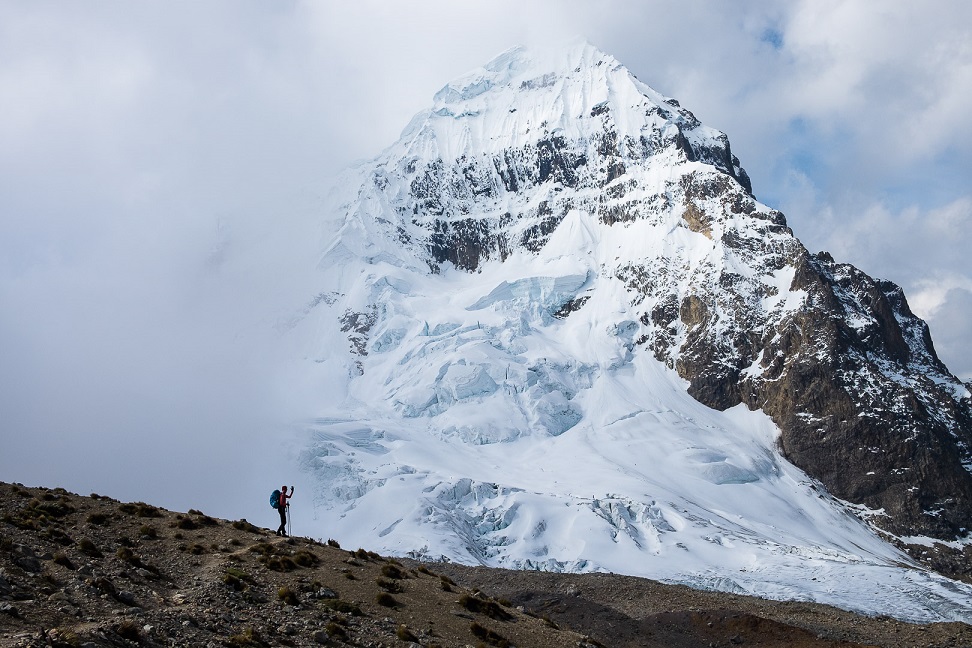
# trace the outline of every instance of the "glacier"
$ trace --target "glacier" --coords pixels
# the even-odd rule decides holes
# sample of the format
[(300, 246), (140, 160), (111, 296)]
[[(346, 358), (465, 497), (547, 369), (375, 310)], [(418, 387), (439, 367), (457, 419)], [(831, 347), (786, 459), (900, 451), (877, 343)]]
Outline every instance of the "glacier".
[[(838, 499), (781, 455), (778, 429), (766, 414), (741, 404), (718, 412), (689, 396), (688, 382), (644, 348), (645, 309), (664, 306), (661, 288), (687, 291), (719, 266), (746, 281), (748, 307), (763, 313), (792, 313), (807, 297), (793, 286), (793, 268), (780, 260), (761, 266), (718, 242), (722, 227), (778, 248), (782, 259), (791, 234), (776, 222), (775, 212), (749, 197), (753, 210), (722, 221), (680, 209), (682, 178), (701, 173), (717, 174), (748, 189), (748, 177), (729, 151), (726, 137), (632, 76), (618, 62), (584, 42), (552, 57), (519, 47), (442, 88), (393, 145), (375, 159), (347, 171), (335, 184), (322, 229), (330, 235), (315, 273), (315, 300), (289, 320), (285, 334), (299, 341), (309, 373), (320, 372), (323, 389), (316, 417), (294, 431), (301, 466), (314, 480), (315, 530), (322, 536), (394, 555), (523, 569), (610, 572), (778, 599), (824, 602), (868, 614), (886, 614), (913, 621), (972, 620), (972, 587), (926, 570), (876, 534), (862, 510)], [(647, 160), (638, 166), (622, 156), (595, 169), (606, 181), (594, 188), (569, 176), (596, 167), (594, 150), (604, 144), (590, 128), (606, 111), (617, 117), (616, 141), (638, 142)], [(547, 141), (556, 163), (520, 174), (511, 150), (541, 151)], [(619, 204), (640, 200), (638, 218), (604, 219), (604, 195)], [(465, 238), (444, 238), (438, 222), (470, 221)], [(692, 330), (679, 324), (671, 333), (678, 347)], [(430, 188), (431, 176), (465, 179)], [(582, 143), (570, 151), (557, 140)], [(759, 358), (748, 371), (761, 372)]]

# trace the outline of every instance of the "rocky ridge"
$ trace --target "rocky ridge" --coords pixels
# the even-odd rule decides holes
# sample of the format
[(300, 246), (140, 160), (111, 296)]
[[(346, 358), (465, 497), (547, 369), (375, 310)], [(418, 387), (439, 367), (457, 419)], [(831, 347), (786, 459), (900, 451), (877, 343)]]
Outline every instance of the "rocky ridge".
[(868, 618), (817, 604), (773, 602), (606, 574), (577, 575), (519, 572), (389, 559), (364, 549), (350, 551), (310, 538), (281, 538), (244, 520), (226, 521), (195, 511), (177, 514), (142, 502), (124, 503), (101, 495), (81, 496), (66, 491), (0, 483), (0, 645), (13, 647), (194, 646), (571, 646), (793, 646), (799, 648), (942, 646), (967, 645), (972, 639), (972, 627), (959, 623), (912, 625), (886, 618)]

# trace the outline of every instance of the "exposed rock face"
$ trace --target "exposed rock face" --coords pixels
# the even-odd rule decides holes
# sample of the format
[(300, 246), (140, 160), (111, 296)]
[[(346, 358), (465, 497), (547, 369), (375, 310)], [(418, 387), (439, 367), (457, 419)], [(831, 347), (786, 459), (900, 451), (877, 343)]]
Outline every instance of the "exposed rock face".
[[(776, 274), (789, 279), (774, 296), (772, 287), (745, 278), (726, 267), (708, 269), (705, 282), (695, 282), (691, 293), (674, 299), (658, 293), (658, 304), (641, 319), (651, 323), (643, 339), (659, 359), (669, 363), (691, 383), (690, 392), (697, 400), (721, 410), (741, 402), (770, 415), (782, 431), (781, 444), (786, 457), (821, 481), (835, 496), (880, 511), (871, 521), (897, 535), (926, 535), (950, 539), (964, 534), (972, 515), (972, 480), (969, 473), (972, 426), (968, 393), (936, 356), (926, 324), (911, 312), (901, 288), (889, 282), (875, 280), (850, 265), (836, 263), (827, 253), (811, 256), (786, 228), (781, 214), (771, 212), (769, 221), (760, 222), (743, 189), (730, 180), (709, 177), (687, 183), (685, 217), (691, 229), (707, 234), (710, 222), (721, 221), (723, 252), (766, 277)], [(798, 308), (766, 311), (765, 303), (785, 293), (800, 295)], [(727, 220), (749, 218), (750, 228), (725, 228)], [(693, 197), (702, 195), (710, 205), (702, 210)], [(648, 278), (658, 274), (652, 269), (643, 268)], [(763, 237), (750, 236), (762, 229)]]
[[(736, 309), (720, 331), (710, 317), (704, 299), (693, 295), (682, 300), (680, 319), (690, 334), (680, 348), (658, 347), (657, 356), (674, 362), (680, 374), (691, 382), (690, 393), (700, 401), (720, 409), (741, 402), (768, 413), (782, 430), (781, 443), (786, 457), (823, 482), (835, 496), (885, 512), (871, 521), (898, 535), (926, 534), (943, 539), (963, 535), (969, 523), (972, 481), (968, 472), (970, 432), (972, 428), (968, 398), (956, 399), (957, 382), (937, 358), (925, 323), (912, 314), (900, 288), (889, 282), (876, 281), (850, 265), (836, 263), (824, 253), (814, 257), (799, 249), (787, 262), (795, 271), (790, 289), (806, 292), (801, 308), (778, 320), (755, 318), (748, 308)], [(737, 278), (722, 273), (718, 284), (733, 294)], [(742, 303), (744, 294), (734, 295)]]
[[(637, 81), (612, 58), (587, 45), (554, 72), (530, 76), (528, 55), (515, 50), (437, 93), (435, 106), (415, 119), (400, 141), (378, 159), (348, 212), (348, 220), (410, 252), (410, 262), (437, 272), (446, 264), (471, 272), (520, 250), (539, 251), (571, 211), (585, 213), (594, 227), (619, 228), (647, 220), (659, 235), (645, 242), (643, 254), (616, 258), (602, 266), (601, 273), (623, 283), (630, 304), (640, 312), (636, 347), (679, 371), (696, 400), (720, 410), (742, 403), (767, 413), (783, 432), (780, 441), (785, 455), (839, 497), (868, 508), (873, 523), (899, 536), (924, 535), (951, 540), (972, 527), (972, 403), (968, 390), (937, 358), (926, 324), (912, 313), (900, 288), (822, 254), (811, 255), (789, 229), (782, 214), (759, 203), (725, 135), (702, 125), (691, 113)], [(585, 296), (565, 302), (555, 315), (563, 318), (584, 307)]]
[[(775, 320), (745, 306), (749, 291), (740, 277), (724, 271), (712, 278), (723, 291), (703, 297), (693, 295), (683, 299), (679, 316), (689, 335), (680, 346), (655, 344), (656, 356), (674, 363), (680, 374), (691, 382), (690, 393), (700, 401), (720, 409), (743, 402), (770, 415), (782, 431), (781, 442), (786, 457), (825, 484), (835, 496), (885, 512), (872, 521), (897, 535), (925, 534), (948, 539), (964, 533), (972, 514), (972, 482), (968, 469), (972, 425), (968, 395), (946, 369), (936, 355), (925, 323), (911, 313), (901, 288), (889, 282), (876, 281), (850, 265), (836, 263), (825, 252), (811, 257), (794, 238), (784, 259), (793, 279), (788, 289), (805, 293), (799, 308)], [(773, 247), (754, 250), (728, 234), (722, 237), (728, 248), (773, 259)], [(734, 302), (735, 308), (718, 310), (731, 320), (708, 318), (706, 301)]]

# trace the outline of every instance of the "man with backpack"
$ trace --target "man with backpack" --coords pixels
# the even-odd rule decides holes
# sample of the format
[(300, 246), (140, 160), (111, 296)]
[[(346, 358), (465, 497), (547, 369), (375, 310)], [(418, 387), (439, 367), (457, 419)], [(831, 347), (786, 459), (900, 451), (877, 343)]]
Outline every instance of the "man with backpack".
[(280, 518), (280, 525), (276, 532), (277, 535), (286, 537), (288, 535), (286, 531), (287, 519), (287, 510), (289, 506), (288, 500), (293, 496), (294, 487), (290, 487), (290, 493), (287, 492), (288, 486), (282, 486), (280, 491), (275, 491), (271, 496), (271, 505), (278, 510)]

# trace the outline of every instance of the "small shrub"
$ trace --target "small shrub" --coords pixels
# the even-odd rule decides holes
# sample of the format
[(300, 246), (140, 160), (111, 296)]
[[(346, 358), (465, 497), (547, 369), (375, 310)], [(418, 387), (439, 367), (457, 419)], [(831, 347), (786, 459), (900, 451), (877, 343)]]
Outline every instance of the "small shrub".
[(362, 616), (363, 612), (357, 604), (344, 601), (340, 599), (327, 599), (320, 602), (322, 605), (334, 611), (355, 616)]
[(260, 531), (260, 529), (243, 518), (237, 521), (232, 522), (232, 526), (234, 529), (241, 530), (253, 533), (256, 533)]
[(138, 642), (140, 639), (140, 629), (137, 623), (131, 620), (125, 620), (118, 625), (115, 631), (121, 637), (128, 640)]
[(470, 627), (471, 633), (476, 637), (486, 642), (499, 648), (509, 648), (509, 640), (494, 631), (483, 626), (477, 622), (473, 622)]
[(393, 596), (387, 592), (380, 592), (376, 597), (375, 602), (383, 606), (393, 608), (398, 606), (399, 604), (397, 600)]
[(280, 549), (273, 545), (261, 542), (251, 546), (249, 551), (260, 554), (259, 561), (269, 569), (276, 571), (292, 571), (300, 567), (314, 567), (318, 565), (320, 560), (316, 554), (305, 549), (298, 550), (293, 556), (282, 553)]
[(56, 587), (62, 587), (63, 583), (58, 579), (54, 573), (45, 570), (42, 574), (43, 579), (48, 583)]
[(242, 546), (242, 542), (236, 538), (231, 538), (228, 543), (232, 546)]
[(49, 632), (48, 637), (49, 645), (59, 648), (79, 648), (81, 645), (81, 638), (76, 634), (68, 630), (60, 628), (55, 628)]
[(268, 603), (268, 598), (263, 594), (251, 588), (245, 589), (242, 594), (242, 599), (246, 602), (252, 605), (264, 605)]
[(135, 558), (135, 554), (130, 548), (126, 546), (121, 546), (116, 552), (116, 556), (123, 561), (131, 563)]
[(243, 579), (227, 570), (222, 577), (223, 582), (237, 591), (244, 591), (248, 586), (243, 580)]
[(137, 502), (133, 503), (126, 503), (119, 506), (120, 511), (129, 515), (134, 515), (141, 518), (150, 517), (156, 518), (158, 517), (162, 517), (162, 512), (157, 507), (141, 502)]
[(248, 627), (242, 632), (229, 638), (227, 642), (231, 647), (262, 646), (268, 645), (254, 628)]
[(254, 553), (258, 553), (264, 556), (268, 556), (274, 553), (274, 546), (264, 542), (260, 542), (249, 547), (249, 551)]
[(189, 509), (188, 514), (193, 515), (202, 516), (204, 515), (201, 511), (194, 509)]
[(5, 514), (2, 519), (5, 522), (24, 530), (35, 531), (40, 530), (40, 524), (36, 521), (29, 517), (31, 516), (22, 511), (17, 517), (13, 516), (9, 514)]
[(332, 539), (328, 539), (327, 541), (327, 545), (336, 548), (340, 549), (340, 545), (337, 540)]
[(290, 556), (282, 555), (284, 556), (276, 555), (275, 556), (263, 557), (260, 560), (267, 568), (274, 571), (285, 572), (293, 571), (299, 567)]
[(179, 516), (175, 525), (178, 528), (184, 530), (194, 530), (199, 528), (199, 524), (198, 524), (190, 518)]
[(302, 567), (310, 568), (319, 565), (320, 560), (316, 554), (307, 550), (299, 550), (294, 554), (293, 559), (296, 564)]
[(109, 522), (109, 517), (107, 514), (100, 512), (91, 512), (87, 517), (87, 523), (100, 526), (104, 526)]
[(74, 540), (63, 531), (55, 527), (49, 527), (40, 532), (39, 537), (43, 538), (64, 546), (68, 546), (74, 544)]
[(289, 605), (295, 606), (299, 605), (299, 600), (297, 594), (289, 587), (285, 586), (278, 589), (278, 598), (286, 604)]
[(45, 499), (45, 501), (33, 500), (27, 506), (34, 511), (34, 515), (43, 515), (55, 518), (60, 518), (74, 512), (74, 508), (63, 502), (59, 501), (52, 501), (57, 498)]
[(451, 578), (446, 575), (439, 575), (440, 580), (445, 583), (449, 585), (455, 586), (456, 584)]
[(205, 526), (219, 526), (219, 521), (216, 519), (197, 511), (191, 511), (189, 512), (197, 516), (195, 521), (199, 524)]
[(116, 587), (111, 581), (104, 577), (99, 577), (87, 582), (95, 587), (100, 591), (113, 597), (117, 597), (118, 592)]
[(201, 555), (207, 552), (206, 548), (202, 545), (197, 543), (193, 543), (188, 549), (189, 553), (193, 555)]
[(440, 589), (443, 591), (448, 592), (452, 592), (453, 590), (452, 586), (446, 581), (441, 579), (440, 584)]
[(347, 633), (344, 627), (338, 623), (331, 621), (325, 626), (325, 630), (329, 636), (333, 637), (342, 638), (342, 639), (347, 637)]
[(418, 572), (424, 574), (435, 577), (435, 574), (424, 565), (420, 565), (417, 569)]
[(404, 590), (402, 584), (397, 581), (383, 578), (378, 578), (376, 581), (377, 585), (384, 591), (392, 593), (402, 593)]
[(59, 552), (54, 554), (53, 558), (53, 562), (69, 569), (74, 570), (75, 566), (68, 556), (64, 552)]
[(156, 528), (152, 526), (148, 525), (144, 525), (139, 528), (139, 533), (140, 537), (147, 539), (158, 539), (158, 532)]
[(459, 605), (472, 612), (483, 614), (488, 617), (498, 620), (504, 621), (512, 619), (512, 615), (507, 612), (497, 603), (491, 600), (487, 600), (477, 597), (464, 594), (459, 599)]
[(84, 554), (90, 557), (97, 558), (103, 557), (103, 555), (90, 539), (86, 538), (82, 538), (78, 543), (78, 549)]
[(406, 577), (404, 572), (397, 566), (393, 564), (384, 564), (380, 570), (382, 575), (388, 578), (395, 579), (402, 579)]
[(224, 572), (243, 580), (252, 580), (247, 573), (241, 569), (234, 567), (227, 567)]
[(418, 638), (409, 630), (405, 624), (400, 624), (396, 631), (396, 635), (399, 640), (409, 642), (418, 643)]

